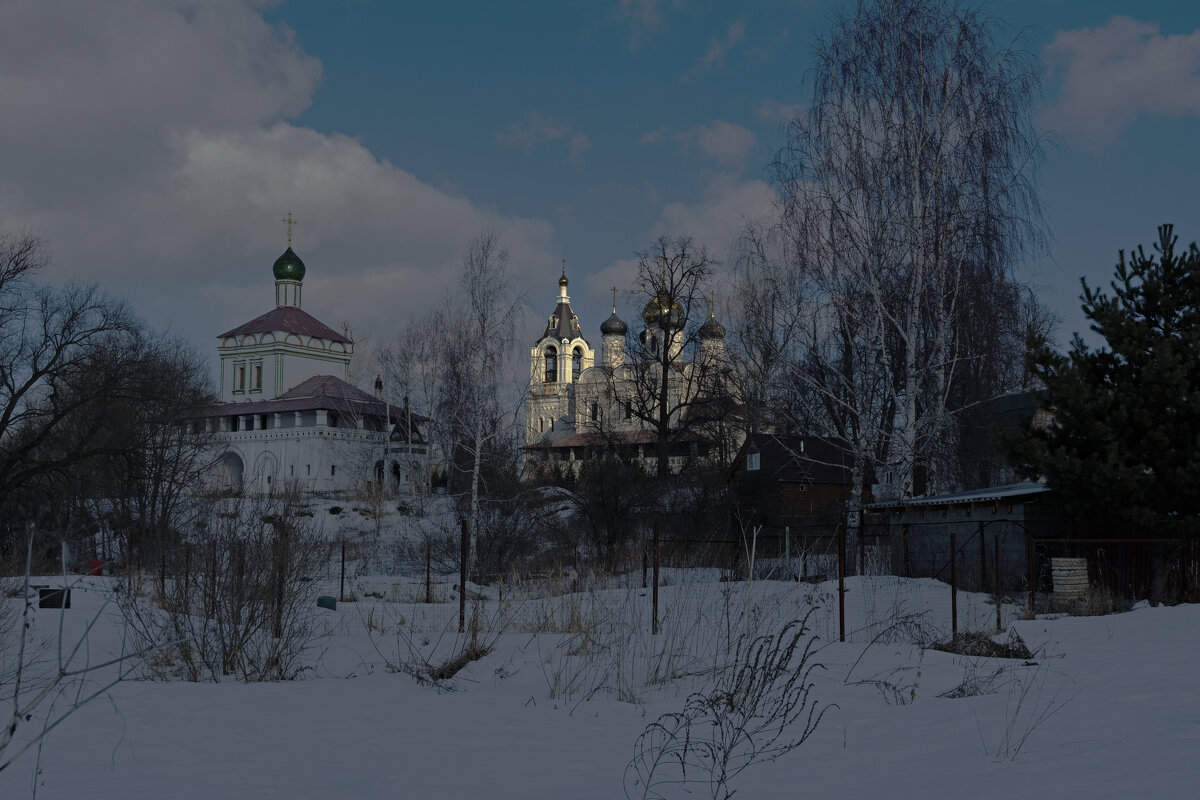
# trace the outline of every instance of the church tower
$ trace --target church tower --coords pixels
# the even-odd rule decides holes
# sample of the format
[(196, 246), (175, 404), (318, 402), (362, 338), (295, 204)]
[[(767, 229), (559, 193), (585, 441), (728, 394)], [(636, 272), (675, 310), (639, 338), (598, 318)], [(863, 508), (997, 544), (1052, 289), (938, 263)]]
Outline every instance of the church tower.
[(558, 282), (559, 291), (554, 309), (549, 316), (544, 330), (530, 351), (530, 384), (527, 393), (527, 442), (537, 441), (557, 429), (562, 430), (565, 422), (574, 416), (575, 384), (583, 371), (593, 366), (594, 351), (583, 335), (578, 318), (571, 308), (564, 262), (563, 272)]
[(602, 348), (602, 366), (612, 369), (621, 366), (625, 360), (625, 338), (629, 328), (618, 316), (616, 312), (615, 301), (616, 290), (614, 286), (612, 314), (601, 326)]

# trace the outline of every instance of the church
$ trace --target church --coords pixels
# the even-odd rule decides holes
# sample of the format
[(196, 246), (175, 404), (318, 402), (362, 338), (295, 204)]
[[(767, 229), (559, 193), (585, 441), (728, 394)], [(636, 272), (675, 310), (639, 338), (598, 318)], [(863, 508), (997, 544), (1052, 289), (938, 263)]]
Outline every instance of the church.
[[(685, 315), (680, 304), (664, 292), (649, 301), (642, 313), (644, 327), (633, 348), (628, 346), (629, 326), (617, 315), (615, 288), (611, 316), (601, 324), (599, 354), (585, 336), (577, 315), (572, 311), (565, 266), (558, 282), (557, 300), (544, 329), (530, 351), (530, 375), (526, 394), (525, 473), (528, 478), (552, 463), (555, 470), (576, 473), (580, 465), (601, 447), (616, 451), (622, 458), (641, 467), (649, 475), (657, 470), (657, 432), (647, 420), (657, 418), (657, 404), (647, 387), (656, 385), (658, 347), (668, 348), (674, 378), (668, 381), (669, 409), (680, 409), (680, 414), (697, 414), (707, 396), (716, 396), (715, 380), (725, 372), (724, 329), (710, 310), (709, 319), (694, 332), (694, 357), (688, 362), (682, 358), (687, 337)], [(669, 469), (675, 473), (700, 460), (715, 461), (732, 452), (740, 442), (725, 442), (726, 434), (701, 425), (679, 426), (673, 415), (672, 427), (687, 427), (672, 438)]]
[(218, 336), (220, 371), (218, 402), (198, 410), (194, 425), (211, 435), (218, 449), (213, 489), (262, 495), (288, 487), (319, 494), (348, 494), (372, 485), (383, 487), (385, 495), (409, 494), (418, 481), (428, 481), (429, 447), (421, 432), (424, 419), (384, 400), (382, 382), (377, 376), (373, 395), (347, 382), (355, 342), (302, 309), (301, 302), (306, 265), (292, 249), (289, 235), (288, 249), (274, 262), (275, 308)]

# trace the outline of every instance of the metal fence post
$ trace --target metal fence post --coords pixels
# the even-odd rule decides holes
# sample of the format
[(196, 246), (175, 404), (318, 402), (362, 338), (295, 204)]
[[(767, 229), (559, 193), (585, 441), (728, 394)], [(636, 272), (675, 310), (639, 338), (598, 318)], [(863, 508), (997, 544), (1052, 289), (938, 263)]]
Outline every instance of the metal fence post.
[(459, 632), (463, 633), (465, 629), (465, 612), (467, 569), (468, 551), (468, 532), (465, 518), (461, 523), (460, 568)]
[(846, 529), (844, 525), (840, 530), (839, 540), (838, 565), (839, 627), (840, 642), (845, 642), (845, 600), (846, 546)]
[(1034, 617), (1035, 611), (1036, 575), (1035, 556), (1035, 541), (1032, 532), (1027, 531), (1026, 536), (1028, 593), (1027, 598), (1027, 617), (1031, 619)]
[(994, 579), (993, 579), (995, 595), (996, 617), (996, 633), (1003, 633), (1002, 616), (1002, 596), (1000, 578), (1000, 534), (997, 532), (994, 537), (994, 557), (993, 561)]
[(659, 631), (658, 616), (659, 594), (660, 555), (659, 550), (659, 523), (656, 521), (653, 528), (653, 562), (652, 635), (657, 635)]
[(339, 602), (345, 602), (345, 597), (344, 593), (345, 571), (346, 549), (346, 542), (343, 538), (340, 544), (340, 573), (339, 596)]
[(957, 571), (956, 566), (957, 558), (956, 537), (956, 533), (950, 533), (950, 549), (951, 553), (950, 570), (951, 598), (952, 630), (952, 639), (956, 641), (958, 628), (957, 619)]
[(980, 577), (979, 590), (981, 592), (986, 591), (987, 577), (986, 552), (984, 529), (984, 524), (981, 520), (978, 524), (979, 554)]

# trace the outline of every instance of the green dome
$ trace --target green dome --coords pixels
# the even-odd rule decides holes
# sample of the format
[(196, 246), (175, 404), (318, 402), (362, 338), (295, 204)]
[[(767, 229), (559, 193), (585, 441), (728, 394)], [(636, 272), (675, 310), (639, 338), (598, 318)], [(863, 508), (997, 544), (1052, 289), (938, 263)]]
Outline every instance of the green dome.
[(289, 246), (285, 252), (274, 262), (273, 269), (275, 280), (284, 280), (303, 281), (306, 270), (304, 263)]

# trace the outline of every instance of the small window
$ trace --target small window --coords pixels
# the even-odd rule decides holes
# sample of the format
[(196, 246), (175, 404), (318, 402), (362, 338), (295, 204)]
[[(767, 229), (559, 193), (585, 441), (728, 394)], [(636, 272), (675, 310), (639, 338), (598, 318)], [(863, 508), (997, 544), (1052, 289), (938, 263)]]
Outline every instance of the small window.
[(306, 476), (311, 476), (311, 465), (307, 464), (306, 465)]
[(331, 469), (330, 476), (332, 477), (336, 475), (336, 465), (331, 465)]
[(590, 408), (590, 418), (592, 422), (596, 422), (598, 419), (598, 402), (592, 402)]
[(746, 469), (749, 471), (760, 470), (760, 453), (756, 451), (752, 451), (747, 454), (746, 465)]
[(239, 364), (235, 366), (235, 376), (234, 391), (241, 392), (245, 391), (246, 373), (246, 369), (245, 364)]
[(578, 381), (582, 366), (583, 353), (580, 347), (576, 347), (573, 349), (572, 360), (572, 382)]
[(553, 347), (547, 347), (544, 353), (545, 371), (544, 382), (549, 383), (557, 382), (557, 350)]
[(289, 474), (290, 476), (294, 476), (294, 463), (293, 465), (289, 465)]
[(544, 418), (538, 418), (538, 432), (540, 433), (544, 432), (544, 425), (545, 421)]
[(257, 363), (252, 366), (251, 381), (251, 390), (262, 390), (262, 377), (263, 371), (261, 363)]
[(627, 421), (632, 418), (632, 404), (631, 400), (626, 400), (624, 404), (624, 417)]

